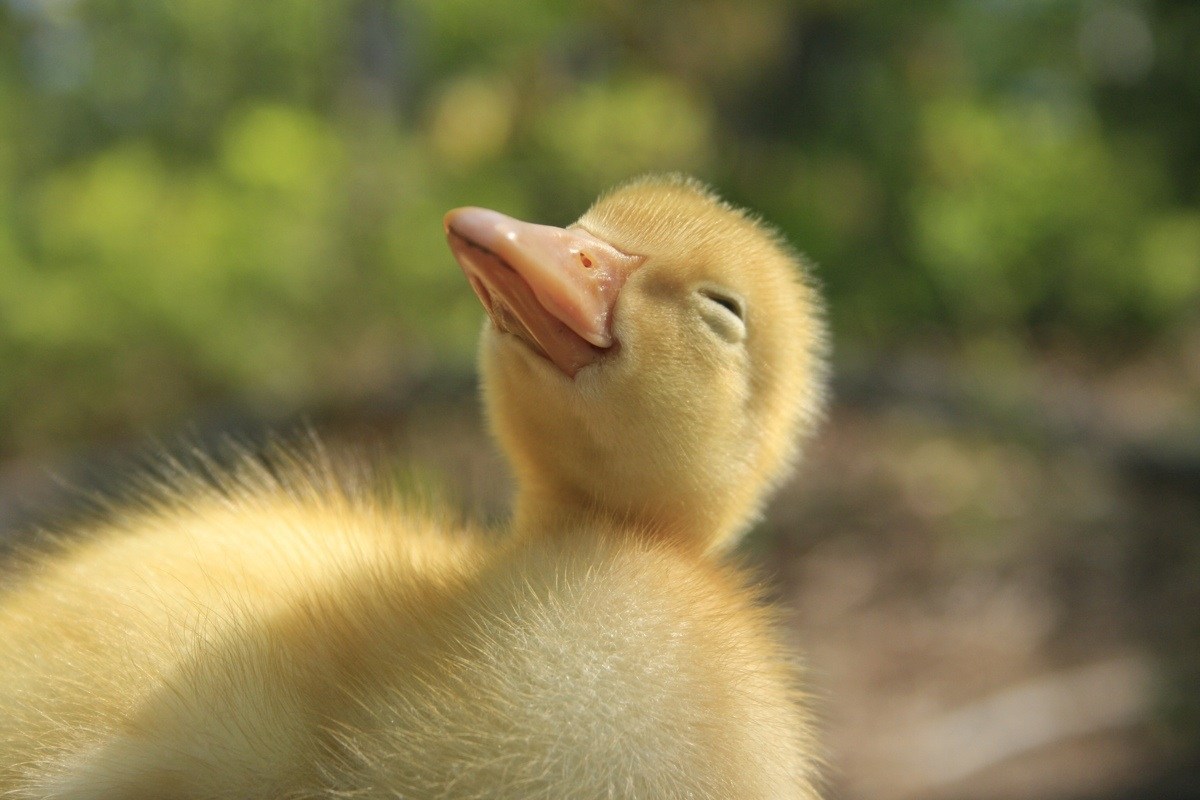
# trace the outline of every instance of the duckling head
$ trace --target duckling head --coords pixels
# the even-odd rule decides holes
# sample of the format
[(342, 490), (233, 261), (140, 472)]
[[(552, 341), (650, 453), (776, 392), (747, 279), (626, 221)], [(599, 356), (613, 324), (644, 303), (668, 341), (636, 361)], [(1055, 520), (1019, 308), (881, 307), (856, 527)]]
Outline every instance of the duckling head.
[(798, 257), (773, 230), (727, 204), (695, 180), (670, 176), (640, 179), (603, 195), (578, 221), (565, 228), (529, 224), (486, 209), (462, 208), (447, 213), (445, 227), (452, 250), (489, 314), (479, 345), (485, 404), (491, 426), (517, 475), (515, 526), (521, 532), (553, 532), (602, 517), (711, 549), (731, 542), (754, 521), (767, 494), (788, 473), (802, 438), (820, 409), (824, 381), (824, 330), (820, 304)]

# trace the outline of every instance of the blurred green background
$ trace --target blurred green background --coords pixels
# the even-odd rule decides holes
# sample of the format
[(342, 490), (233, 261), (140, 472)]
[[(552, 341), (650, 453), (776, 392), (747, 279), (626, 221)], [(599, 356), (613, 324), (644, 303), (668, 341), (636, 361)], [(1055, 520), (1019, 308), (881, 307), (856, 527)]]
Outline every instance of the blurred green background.
[[(832, 797), (1200, 797), (1200, 274), (1200, 3), (1190, 0), (652, 1), (458, 0), (0, 0), (0, 528), (24, 523), (26, 507), (64, 502), (46, 487), (49, 472), (86, 491), (120, 470), (106, 454), (147, 438), (314, 421), (323, 434), (399, 450), (420, 471), (492, 518), (503, 513), (503, 466), (483, 441), (472, 396), (472, 350), (482, 313), (444, 245), (440, 216), (454, 205), (485, 205), (532, 221), (567, 224), (605, 187), (645, 171), (687, 170), (772, 222), (819, 266), (833, 326), (837, 402), (804, 470), (750, 543), (796, 616), (796, 637), (827, 692)], [(1035, 712), (1048, 696), (1092, 723), (1054, 728)]]
[(574, 218), (601, 189), (642, 171), (689, 170), (770, 219), (817, 262), (828, 292), (838, 350), (846, 359), (930, 341), (1000, 370), (1032, 349), (1067, 347), (1106, 360), (1154, 348), (1194, 347), (1200, 320), (1200, 6), (1189, 0), (1132, 3), (994, 0), (892, 3), (737, 0), (688, 3), (298, 0), (3, 0), (0, 11), (0, 453), (25, 453), (99, 432), (159, 425), (215, 397), (301, 408), (376, 389), (416, 362), (468, 368), (479, 314), (442, 242), (440, 214), (466, 202), (560, 225)]

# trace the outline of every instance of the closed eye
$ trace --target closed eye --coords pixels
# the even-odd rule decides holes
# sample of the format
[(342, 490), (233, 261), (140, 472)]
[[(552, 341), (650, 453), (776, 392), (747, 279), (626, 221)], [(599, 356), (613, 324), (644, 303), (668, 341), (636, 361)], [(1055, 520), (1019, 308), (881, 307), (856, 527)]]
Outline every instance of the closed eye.
[(721, 306), (734, 315), (739, 319), (744, 320), (744, 314), (742, 303), (738, 299), (711, 289), (702, 289), (699, 293), (708, 300)]
[(699, 315), (712, 331), (725, 341), (736, 344), (745, 340), (747, 334), (744, 303), (739, 297), (727, 291), (708, 287), (697, 289)]

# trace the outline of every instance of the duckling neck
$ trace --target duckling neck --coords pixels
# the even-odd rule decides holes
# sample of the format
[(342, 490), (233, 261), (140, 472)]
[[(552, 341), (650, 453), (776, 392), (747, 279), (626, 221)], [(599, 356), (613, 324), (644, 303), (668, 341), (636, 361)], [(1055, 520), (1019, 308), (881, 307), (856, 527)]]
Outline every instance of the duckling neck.
[(531, 487), (518, 492), (514, 509), (514, 527), (520, 534), (528, 536), (553, 536), (586, 526), (619, 524), (625, 521), (584, 494), (566, 491), (561, 488)]
[(733, 537), (726, 532), (724, 522), (691, 508), (682, 507), (675, 509), (657, 508), (653, 509), (613, 507), (588, 496), (558, 489), (528, 488), (518, 492), (515, 503), (513, 523), (518, 535), (534, 537), (553, 537), (572, 534), (582, 530), (616, 530), (639, 533), (655, 539), (672, 540), (709, 550)]

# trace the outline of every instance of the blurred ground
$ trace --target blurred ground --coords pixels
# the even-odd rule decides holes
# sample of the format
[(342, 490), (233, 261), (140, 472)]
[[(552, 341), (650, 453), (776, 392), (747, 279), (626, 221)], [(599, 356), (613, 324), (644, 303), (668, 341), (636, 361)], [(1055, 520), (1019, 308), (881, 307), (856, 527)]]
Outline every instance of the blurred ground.
[[(1089, 373), (1050, 357), (1029, 379), (1025, 398), (987, 401), (978, 383), (946, 369), (944, 358), (904, 357), (842, 376), (837, 400), (796, 479), (786, 486), (744, 549), (784, 605), (790, 638), (804, 658), (828, 749), (830, 798), (873, 800), (909, 798), (1179, 798), (1200, 796), (1200, 619), (1200, 440), (1188, 440), (1175, 412), (1186, 413), (1200, 363), (1145, 364)], [(404, 465), (396, 479), (422, 492), (443, 493), (472, 516), (501, 520), (508, 488), (503, 465), (482, 430), (470, 377), (444, 374), (412, 381), (370, 404), (319, 413), (311, 423), (334, 443), (380, 455), (397, 451)], [(7, 463), (0, 468), (0, 522), (10, 530), (116, 485), (141, 445), (46, 463)], [(251, 420), (216, 413), (191, 436), (202, 443), (223, 430), (253, 445), (267, 425), (288, 428), (288, 420)]]

